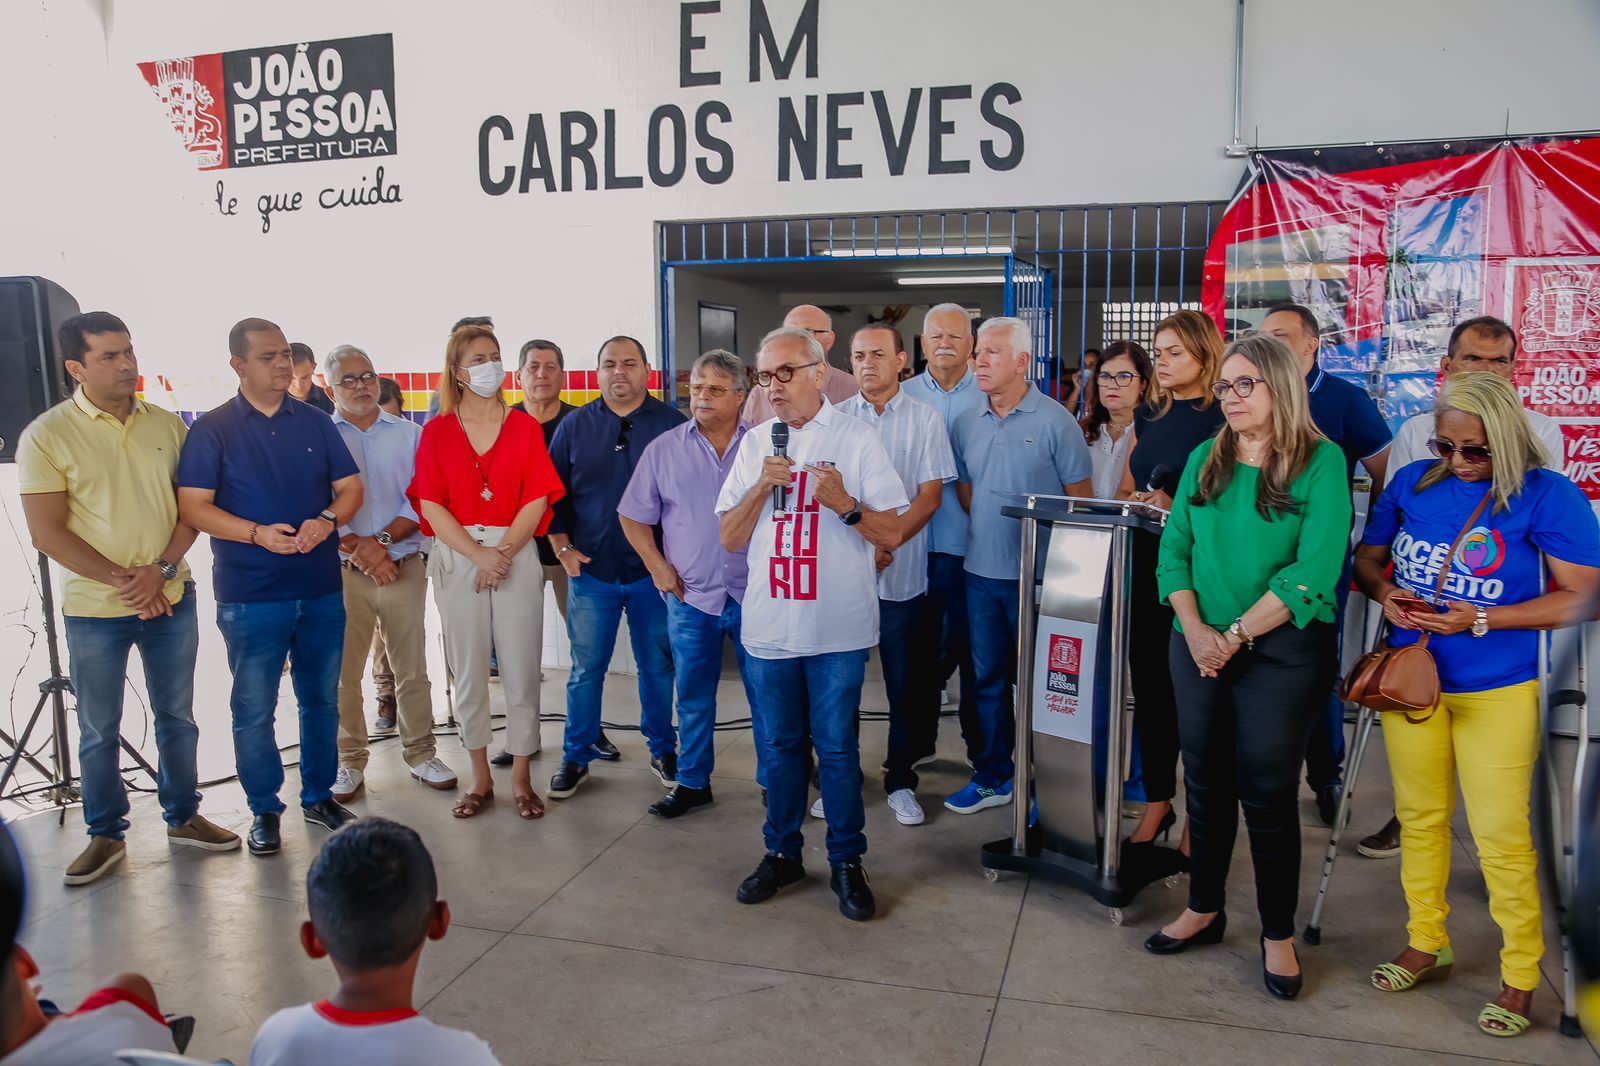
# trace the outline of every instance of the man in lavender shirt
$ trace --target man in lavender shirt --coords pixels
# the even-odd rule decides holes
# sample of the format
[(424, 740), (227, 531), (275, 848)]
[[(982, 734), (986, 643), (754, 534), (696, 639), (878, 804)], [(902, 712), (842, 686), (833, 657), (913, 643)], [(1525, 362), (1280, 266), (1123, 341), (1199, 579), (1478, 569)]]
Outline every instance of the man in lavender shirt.
[[(720, 546), (716, 499), (746, 431), (739, 417), (746, 390), (747, 372), (738, 355), (715, 349), (700, 356), (692, 366), (690, 384), (692, 420), (660, 435), (645, 448), (617, 509), (624, 534), (649, 571), (666, 604), (668, 633), (676, 674), (680, 748), (676, 783), (667, 796), (647, 809), (662, 818), (675, 818), (712, 801), (713, 740), (724, 637), (733, 643), (751, 707), (755, 702), (745, 670), (745, 653), (740, 638), (741, 604), (749, 572), (744, 551), (728, 552)], [(752, 717), (756, 751), (761, 751), (758, 720)]]

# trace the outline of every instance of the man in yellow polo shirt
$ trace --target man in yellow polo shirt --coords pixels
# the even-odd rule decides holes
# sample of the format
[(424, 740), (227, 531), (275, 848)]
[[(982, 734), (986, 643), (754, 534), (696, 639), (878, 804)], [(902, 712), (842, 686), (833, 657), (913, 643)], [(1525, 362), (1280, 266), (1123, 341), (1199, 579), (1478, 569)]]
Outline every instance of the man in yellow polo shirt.
[(73, 396), (37, 417), (24, 431), (16, 452), (24, 513), (35, 546), (64, 569), (62, 611), (79, 719), (83, 809), (91, 844), (66, 870), (67, 885), (88, 884), (123, 860), (129, 807), (119, 770), (120, 726), (129, 649), (137, 645), (144, 667), (159, 753), (158, 791), (171, 842), (220, 852), (239, 848), (240, 837), (199, 816), (193, 691), (198, 635), (193, 583), (183, 557), (197, 533), (179, 521), (174, 477), (187, 428), (176, 415), (138, 400), (138, 367), (127, 325), (108, 312), (90, 312), (69, 318), (60, 328), (60, 348), (66, 371), (79, 384)]

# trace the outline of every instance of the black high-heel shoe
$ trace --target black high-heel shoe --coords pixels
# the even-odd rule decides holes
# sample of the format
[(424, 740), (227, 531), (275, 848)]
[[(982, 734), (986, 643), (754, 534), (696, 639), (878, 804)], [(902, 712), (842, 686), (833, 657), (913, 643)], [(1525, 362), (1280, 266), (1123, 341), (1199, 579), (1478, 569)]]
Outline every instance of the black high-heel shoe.
[(1169, 806), (1167, 811), (1160, 820), (1156, 831), (1150, 840), (1144, 841), (1133, 841), (1130, 836), (1122, 841), (1123, 847), (1136, 847), (1153, 846), (1158, 838), (1165, 844), (1168, 840), (1170, 832), (1176, 821), (1176, 815), (1175, 808)]
[(1227, 923), (1225, 911), (1219, 911), (1207, 926), (1189, 938), (1178, 938), (1169, 936), (1158, 930), (1145, 941), (1144, 946), (1149, 953), (1160, 955), (1171, 955), (1180, 953), (1192, 946), (1202, 946), (1213, 945), (1221, 942), (1225, 933)]
[[(1267, 969), (1265, 945), (1266, 941), (1263, 936), (1261, 943), (1263, 977), (1266, 990), (1274, 997), (1285, 1000), (1294, 1000), (1301, 991), (1303, 981), (1303, 973), (1290, 976), (1276, 974)], [(1296, 951), (1296, 960), (1298, 961), (1298, 952)]]

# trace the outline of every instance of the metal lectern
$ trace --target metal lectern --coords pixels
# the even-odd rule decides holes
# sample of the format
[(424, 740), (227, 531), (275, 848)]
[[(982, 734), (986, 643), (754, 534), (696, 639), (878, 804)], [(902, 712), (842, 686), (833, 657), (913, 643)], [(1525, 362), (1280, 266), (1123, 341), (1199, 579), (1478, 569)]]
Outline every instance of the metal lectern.
[(1122, 909), (1149, 882), (1175, 877), (1188, 863), (1179, 851), (1146, 843), (1123, 847), (1120, 830), (1122, 789), (1127, 773), (1130, 730), (1128, 657), (1131, 529), (1160, 534), (1168, 511), (1136, 502), (1018, 494), (1019, 505), (1004, 507), (1002, 513), (1021, 520), (1021, 548), (1015, 720), (1014, 830), (1012, 836), (983, 845), (981, 860), (990, 881), (1003, 869), (1037, 874), (1081, 888), (1110, 909), (1113, 923), (1121, 924)]

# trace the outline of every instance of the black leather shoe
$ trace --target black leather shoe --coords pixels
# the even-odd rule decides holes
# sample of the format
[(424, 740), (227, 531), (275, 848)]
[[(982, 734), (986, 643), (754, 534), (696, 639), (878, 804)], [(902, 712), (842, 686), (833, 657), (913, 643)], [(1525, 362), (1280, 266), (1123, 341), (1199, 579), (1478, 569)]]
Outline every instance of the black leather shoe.
[(1343, 791), (1342, 783), (1336, 781), (1317, 790), (1316, 795), (1316, 802), (1319, 815), (1324, 824), (1331, 827), (1335, 821)]
[(274, 855), (281, 850), (280, 814), (261, 814), (254, 817), (247, 839), (247, 846), (250, 853), (260, 856)]
[(336, 830), (344, 825), (357, 820), (357, 815), (332, 799), (328, 799), (313, 805), (302, 807), (303, 816), (308, 823), (321, 826), (331, 831)]
[(860, 862), (848, 862), (832, 867), (831, 886), (839, 900), (839, 911), (847, 918), (854, 921), (868, 921), (875, 915), (875, 900), (870, 888), (867, 876)]
[(1285, 1000), (1295, 999), (1301, 991), (1303, 980), (1303, 974), (1288, 976), (1276, 974), (1267, 969), (1264, 937), (1261, 944), (1262, 958), (1262, 971), (1266, 990), (1274, 997)]
[(650, 768), (664, 786), (671, 788), (676, 785), (677, 755), (673, 752), (668, 752), (657, 758), (651, 758)]
[(763, 902), (773, 897), (780, 889), (803, 880), (805, 875), (802, 861), (768, 853), (761, 861), (753, 873), (741, 882), (736, 893), (737, 900), (745, 905)]
[(1209, 925), (1189, 938), (1177, 938), (1168, 936), (1159, 930), (1146, 940), (1144, 946), (1148, 952), (1159, 955), (1171, 955), (1180, 953), (1192, 946), (1200, 946), (1213, 945), (1221, 942), (1225, 933), (1227, 921), (1225, 912), (1219, 911)]
[(573, 795), (589, 774), (586, 766), (564, 761), (556, 774), (552, 776), (548, 791), (550, 797), (556, 799), (564, 799)]
[(503, 768), (513, 765), (513, 757), (509, 751), (503, 750), (490, 758), (491, 766)]
[(596, 758), (612, 762), (621, 760), (620, 750), (610, 741), (602, 730), (599, 734), (597, 739), (592, 746)]
[(665, 797), (648, 808), (648, 812), (665, 819), (676, 818), (698, 807), (709, 805), (714, 801), (711, 788), (699, 789), (679, 784)]

